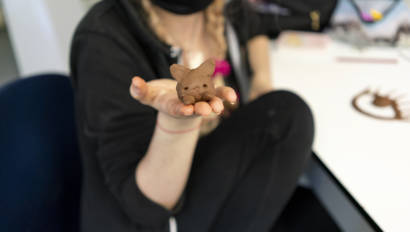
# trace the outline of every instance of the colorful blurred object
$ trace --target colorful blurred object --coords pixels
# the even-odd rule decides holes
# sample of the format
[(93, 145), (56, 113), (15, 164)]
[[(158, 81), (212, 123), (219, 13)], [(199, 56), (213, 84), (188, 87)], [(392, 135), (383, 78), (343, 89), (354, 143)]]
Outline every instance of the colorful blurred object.
[(410, 47), (409, 39), (410, 37), (410, 8), (406, 5), (404, 1), (392, 0), (376, 0), (372, 1), (358, 0), (354, 1), (350, 0), (340, 0), (331, 21), (331, 28), (329, 31), (332, 38), (344, 42), (351, 44), (359, 48), (363, 48), (369, 46), (391, 46)]
[(228, 76), (231, 72), (231, 67), (228, 61), (224, 60), (215, 60), (215, 70), (213, 76), (213, 77), (219, 74), (225, 77), (226, 76)]

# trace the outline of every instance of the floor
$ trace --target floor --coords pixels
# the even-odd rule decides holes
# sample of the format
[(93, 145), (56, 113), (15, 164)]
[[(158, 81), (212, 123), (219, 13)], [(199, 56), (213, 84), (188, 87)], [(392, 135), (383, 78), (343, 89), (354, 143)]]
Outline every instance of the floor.
[(9, 37), (7, 31), (3, 30), (0, 27), (0, 86), (1, 86), (8, 82), (17, 78), (18, 76), (18, 71), (16, 62), (14, 56)]
[(272, 229), (271, 232), (339, 232), (341, 231), (329, 215), (326, 210), (319, 201), (310, 189), (302, 187), (298, 187), (292, 197), (290, 201), (287, 205), (284, 211), (276, 224)]

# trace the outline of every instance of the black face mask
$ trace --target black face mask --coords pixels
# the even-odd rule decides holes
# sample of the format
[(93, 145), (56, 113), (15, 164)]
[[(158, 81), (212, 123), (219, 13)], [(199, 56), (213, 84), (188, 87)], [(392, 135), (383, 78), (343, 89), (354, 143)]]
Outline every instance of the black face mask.
[(166, 10), (176, 14), (191, 14), (205, 9), (213, 0), (151, 0), (153, 4), (154, 4)]

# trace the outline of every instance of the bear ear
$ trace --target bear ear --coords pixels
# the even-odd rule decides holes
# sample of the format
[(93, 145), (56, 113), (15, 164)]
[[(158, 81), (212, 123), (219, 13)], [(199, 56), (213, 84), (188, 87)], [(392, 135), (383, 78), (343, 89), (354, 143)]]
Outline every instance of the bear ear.
[(190, 71), (191, 70), (181, 65), (177, 64), (174, 64), (170, 66), (170, 72), (172, 76), (176, 81), (180, 82)]
[(215, 68), (215, 63), (214, 59), (208, 59), (197, 68), (199, 71), (205, 74), (211, 76), (209, 75), (213, 75)]

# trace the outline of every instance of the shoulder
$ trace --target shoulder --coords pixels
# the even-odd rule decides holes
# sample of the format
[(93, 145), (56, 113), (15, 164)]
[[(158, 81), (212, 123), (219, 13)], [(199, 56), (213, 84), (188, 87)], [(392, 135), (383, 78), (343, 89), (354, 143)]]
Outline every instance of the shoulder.
[(93, 6), (83, 18), (77, 27), (73, 37), (73, 43), (84, 40), (84, 39), (93, 41), (98, 40), (109, 40), (117, 46), (123, 47), (127, 49), (137, 46), (141, 38), (135, 36), (133, 32), (136, 28), (130, 25), (132, 20), (129, 16), (127, 11), (133, 11), (133, 13), (138, 14), (137, 9), (127, 9), (121, 4), (119, 0), (103, 0)]
[(72, 41), (72, 51), (74, 53), (78, 44), (89, 44), (98, 43), (100, 40), (104, 42), (109, 41), (109, 45), (120, 49), (126, 53), (132, 53), (139, 56), (149, 48), (157, 49), (160, 45), (158, 40), (150, 33), (149, 28), (146, 23), (145, 16), (137, 0), (101, 0), (100, 2), (93, 6), (80, 22), (74, 34)]
[(138, 13), (136, 9), (125, 9), (120, 0), (102, 0), (90, 9), (80, 22), (76, 29), (72, 40), (71, 49), (71, 56), (73, 58), (80, 53), (89, 52), (88, 49), (101, 50), (110, 50), (116, 53), (127, 54), (130, 56), (141, 56), (142, 50), (140, 43), (142, 38), (135, 36), (134, 30), (136, 28), (131, 26), (131, 18), (128, 16), (126, 11), (134, 11)]
[(111, 27), (121, 25), (120, 21), (121, 21), (114, 2), (115, 1), (103, 0), (93, 6), (83, 18), (79, 24), (76, 30), (75, 34), (86, 33), (99, 33), (106, 34), (110, 33), (109, 28), (113, 28)]

